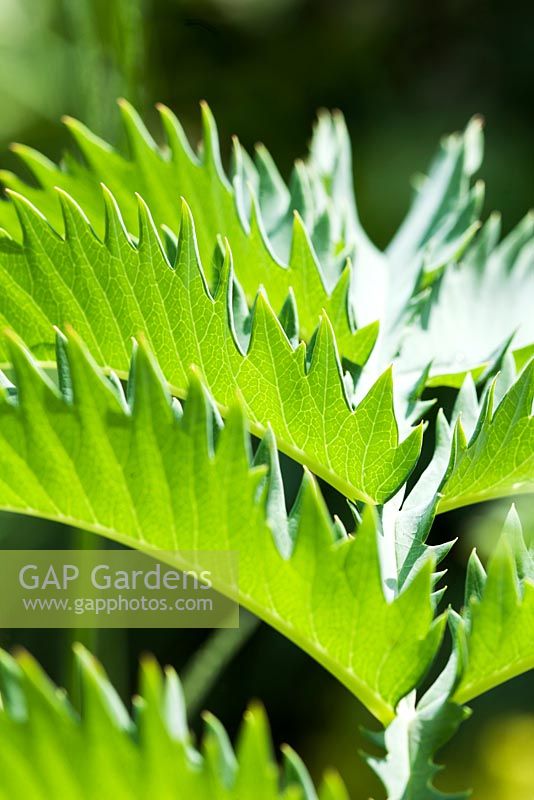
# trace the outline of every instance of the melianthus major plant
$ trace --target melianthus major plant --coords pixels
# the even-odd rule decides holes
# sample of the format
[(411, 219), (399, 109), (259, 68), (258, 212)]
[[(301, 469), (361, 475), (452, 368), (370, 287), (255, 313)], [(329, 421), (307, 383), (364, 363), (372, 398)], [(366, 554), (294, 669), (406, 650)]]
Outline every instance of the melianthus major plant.
[[(0, 345), (5, 373), (0, 404), (0, 509), (57, 520), (147, 551), (234, 549), (240, 553), (239, 586), (216, 585), (301, 647), (346, 685), (384, 726), (384, 735), (372, 737), (386, 752), (382, 759), (368, 758), (392, 800), (423, 800), (443, 796), (433, 785), (435, 752), (452, 736), (468, 712), (464, 703), (534, 665), (534, 545), (512, 509), (486, 571), (474, 552), (468, 564), (464, 609), (437, 612), (444, 593), (436, 567), (453, 545), (426, 544), (435, 515), (472, 503), (534, 491), (534, 327), (530, 308), (534, 285), (532, 216), (500, 241), (497, 215), (480, 224), (483, 185), (472, 180), (482, 161), (481, 121), (474, 119), (462, 134), (446, 138), (400, 229), (384, 253), (373, 247), (360, 224), (353, 192), (350, 144), (341, 114), (320, 114), (306, 161), (297, 162), (288, 187), (263, 146), (252, 159), (235, 140), (230, 178), (222, 169), (215, 123), (203, 105), (204, 140), (197, 154), (192, 151), (175, 116), (160, 108), (167, 143), (157, 146), (130, 105), (120, 103), (131, 152), (125, 157), (74, 120), (66, 120), (84, 157), (83, 163), (68, 155), (60, 168), (29, 148), (14, 147), (37, 179), (33, 187), (4, 172), (9, 198), (0, 205), (0, 316), (9, 329)], [(77, 650), (84, 697), (80, 717), (27, 656), (0, 658), (2, 693), (0, 725), (3, 797), (67, 797), (318, 798), (299, 757), (287, 748), (282, 775), (272, 759), (265, 720), (258, 708), (249, 711), (235, 755), (220, 724), (209, 716), (202, 752), (197, 752), (187, 731), (179, 683), (149, 663), (142, 668), (142, 689), (131, 719), (91, 656)], [(416, 479), (428, 402), (422, 391), (437, 385), (459, 389), (452, 416), (436, 414), (434, 455)], [(353, 510), (354, 531), (331, 519), (314, 474), (345, 494)], [(302, 485), (292, 509), (286, 510), (278, 450), (304, 466)], [(415, 694), (441, 646), (447, 620), (454, 641), (447, 667), (421, 699)], [(341, 780), (330, 774), (319, 791), (320, 800), (347, 798)], [(250, 434), (261, 440), (254, 454)]]

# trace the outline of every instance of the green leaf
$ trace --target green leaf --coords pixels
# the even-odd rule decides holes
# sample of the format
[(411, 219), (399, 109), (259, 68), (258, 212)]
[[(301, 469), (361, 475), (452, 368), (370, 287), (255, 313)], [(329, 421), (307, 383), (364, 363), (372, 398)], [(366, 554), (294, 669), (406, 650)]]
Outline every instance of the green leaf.
[(534, 492), (534, 422), (533, 413), (534, 387), (534, 361), (530, 362), (516, 380), (513, 365), (509, 360), (505, 371), (491, 382), (479, 404), (474, 385), (468, 375), (457, 401), (456, 423), (451, 438), (451, 460), (439, 490), (440, 497), (437, 510), (441, 512), (494, 498)]
[[(303, 339), (310, 340), (323, 308), (332, 322), (340, 354), (353, 363), (361, 364), (361, 341), (353, 323), (368, 325), (381, 321), (383, 332), (373, 374), (375, 378), (398, 351), (405, 324), (413, 317), (413, 301), (438, 275), (442, 267), (464, 250), (476, 230), (481, 198), (480, 188), (469, 185), (482, 157), (481, 121), (474, 119), (463, 133), (445, 138), (427, 176), (420, 185), (413, 205), (386, 253), (381, 253), (369, 240), (358, 217), (352, 182), (351, 142), (341, 113), (320, 113), (307, 160), (297, 162), (287, 188), (266, 149), (260, 145), (253, 161), (235, 139), (231, 182), (223, 171), (215, 122), (206, 104), (202, 105), (203, 143), (194, 154), (177, 119), (166, 107), (159, 106), (167, 145), (158, 147), (131, 105), (121, 100), (120, 108), (129, 144), (129, 158), (122, 155), (80, 123), (67, 117), (66, 123), (84, 157), (83, 165), (68, 155), (60, 168), (38, 152), (17, 144), (14, 149), (37, 180), (37, 187), (28, 185), (11, 173), (1, 172), (5, 185), (25, 196), (41, 210), (56, 229), (62, 230), (62, 211), (53, 187), (60, 187), (80, 203), (100, 237), (106, 229), (99, 182), (105, 182), (119, 202), (128, 232), (136, 237), (139, 232), (135, 195), (137, 191), (147, 202), (158, 226), (177, 227), (180, 219), (179, 196), (185, 197), (197, 222), (200, 257), (208, 270), (217, 237), (228, 236), (233, 252), (237, 277), (250, 303), (254, 301), (259, 283), (263, 284), (275, 309), (280, 309), (291, 289), (294, 293)], [(0, 204), (0, 221), (13, 236), (20, 236), (12, 204)], [(346, 263), (348, 256), (355, 262), (354, 268)]]
[[(66, 797), (70, 800), (96, 800), (105, 797), (128, 800), (156, 797), (160, 800), (174, 800), (179, 797), (209, 800), (317, 800), (307, 769), (298, 758), (298, 768), (282, 780), (281, 771), (273, 757), (269, 729), (263, 709), (255, 705), (246, 712), (235, 753), (220, 722), (207, 714), (201, 750), (193, 748), (192, 737), (188, 731), (178, 678), (172, 669), (161, 670), (153, 659), (145, 659), (141, 666), (139, 695), (134, 698), (134, 719), (130, 717), (99, 664), (79, 645), (75, 645), (75, 657), (81, 692), (81, 709), (75, 709), (61, 691), (55, 687), (30, 655), (24, 652), (14, 658), (0, 650), (0, 762), (2, 775), (0, 798), (7, 800), (22, 797), (32, 800)], [(338, 778), (335, 800), (347, 798)]]
[[(264, 292), (260, 289), (250, 316), (233, 281), (230, 249), (221, 254), (215, 290), (209, 291), (199, 258), (192, 216), (184, 203), (181, 226), (172, 261), (166, 256), (146, 205), (139, 203), (140, 242), (132, 244), (112, 197), (106, 190), (106, 241), (100, 242), (74, 200), (61, 193), (66, 239), (61, 238), (24, 198), (13, 197), (25, 236), (22, 246), (7, 237), (0, 241), (0, 318), (19, 333), (43, 362), (54, 360), (53, 325), (74, 324), (100, 363), (124, 375), (128, 368), (130, 339), (141, 330), (147, 337), (174, 392), (183, 397), (187, 389), (189, 365), (197, 365), (223, 414), (239, 391), (254, 433), (261, 436), (271, 424), (280, 448), (348, 496), (375, 504), (383, 502), (406, 480), (418, 459), (422, 429), (414, 429), (400, 444), (393, 404), (393, 389), (390, 371), (381, 375), (355, 409), (347, 395), (355, 390), (350, 376), (343, 377), (332, 326), (324, 313), (309, 348), (295, 344), (296, 319), (286, 304), (282, 318), (293, 344), (273, 311)], [(372, 328), (358, 332), (362, 361), (367, 357), (377, 331)]]
[[(166, 148), (158, 148), (134, 109), (126, 101), (120, 101), (120, 108), (129, 144), (130, 158), (124, 157), (78, 122), (70, 118), (65, 121), (86, 161), (83, 166), (69, 155), (62, 170), (40, 153), (18, 144), (13, 148), (37, 178), (39, 189), (29, 186), (10, 173), (2, 172), (3, 183), (30, 199), (59, 231), (62, 226), (62, 208), (53, 189), (57, 186), (69, 193), (81, 204), (98, 234), (102, 237), (106, 228), (100, 186), (103, 181), (119, 201), (127, 230), (136, 237), (139, 233), (136, 192), (146, 200), (157, 223), (175, 229), (181, 220), (180, 197), (185, 197), (197, 222), (199, 252), (204, 265), (209, 268), (218, 237), (228, 237), (231, 243), (238, 279), (252, 303), (260, 283), (264, 285), (275, 308), (281, 308), (291, 288), (295, 295), (303, 337), (310, 338), (323, 308), (332, 319), (341, 353), (352, 362), (359, 363), (360, 348), (348, 307), (347, 295), (351, 271), (327, 235), (326, 254), (335, 257), (337, 267), (327, 289), (327, 276), (320, 268), (314, 246), (318, 241), (317, 227), (325, 211), (325, 201), (311, 189), (308, 169), (303, 165), (295, 171), (291, 193), (284, 185), (265, 149), (260, 147), (255, 167), (236, 141), (232, 185), (223, 172), (215, 122), (206, 104), (202, 105), (203, 142), (198, 155), (191, 150), (179, 122), (169, 109), (158, 106), (167, 140)], [(20, 236), (11, 204), (0, 204), (0, 222), (13, 236)]]
[(534, 294), (534, 215), (530, 214), (498, 244), (500, 220), (497, 215), (490, 217), (483, 230), (458, 264), (449, 266), (433, 287), (421, 309), (419, 317), (404, 340), (401, 356), (402, 369), (417, 374), (431, 361), (429, 385), (460, 386), (467, 372), (473, 372), (475, 379), (482, 374), (504, 342), (513, 335), (513, 352), (520, 367), (534, 351), (534, 324), (531, 299)]
[(395, 532), (389, 535), (395, 540), (400, 587), (404, 584), (413, 566), (419, 565), (431, 552), (439, 562), (452, 544), (429, 547), (424, 544), (436, 514), (475, 503), (507, 496), (534, 492), (534, 422), (532, 412), (534, 396), (534, 361), (529, 363), (517, 377), (512, 355), (508, 352), (498, 360), (503, 370), (488, 383), (479, 401), (472, 377), (468, 374), (457, 396), (450, 424), (441, 408), (436, 418), (435, 451), (429, 464), (406, 496), (403, 491), (386, 503), (383, 515)]
[(169, 399), (162, 377), (145, 343), (135, 349), (126, 397), (118, 381), (106, 379), (74, 333), (66, 339), (58, 339), (59, 389), (40, 370), (24, 346), (13, 340), (10, 349), (17, 392), (5, 389), (0, 408), (0, 508), (55, 520), (95, 532), (142, 550), (183, 551), (229, 550), (239, 552), (239, 587), (214, 575), (214, 585), (291, 639), (343, 682), (381, 721), (389, 721), (400, 698), (410, 691), (427, 669), (442, 638), (443, 618), (434, 621), (430, 594), (432, 563), (428, 560), (404, 591), (389, 601), (385, 599), (378, 546), (379, 533), (373, 509), (368, 508), (355, 537), (348, 537), (340, 523), (332, 524), (313, 477), (307, 471), (293, 508), (287, 517), (277, 479), (276, 451), (272, 437), (266, 441), (259, 461), (273, 463), (269, 479), (265, 466), (251, 466), (241, 406), (233, 404), (223, 430), (210, 398), (193, 372), (184, 412)]
[(437, 414), (435, 430), (435, 451), (429, 463), (407, 495), (404, 488), (384, 506), (381, 512), (382, 525), (390, 542), (390, 561), (394, 562), (389, 574), (397, 587), (403, 587), (430, 555), (438, 564), (449, 551), (453, 542), (428, 546), (426, 541), (436, 514), (474, 503), (517, 494), (534, 492), (534, 424), (532, 413), (534, 394), (534, 362), (530, 363), (517, 378), (512, 355), (507, 351), (492, 368), (502, 367), (500, 374), (489, 382), (480, 400), (471, 375), (467, 376), (457, 396), (450, 424), (441, 408)]
[(471, 557), (466, 584), (466, 608), (462, 618), (457, 619), (457, 639), (460, 656), (458, 684), (454, 696), (455, 702), (464, 703), (500, 684), (534, 667), (534, 548), (531, 535), (527, 541), (513, 506), (506, 520), (498, 545), (489, 562), (487, 576), (474, 551)]

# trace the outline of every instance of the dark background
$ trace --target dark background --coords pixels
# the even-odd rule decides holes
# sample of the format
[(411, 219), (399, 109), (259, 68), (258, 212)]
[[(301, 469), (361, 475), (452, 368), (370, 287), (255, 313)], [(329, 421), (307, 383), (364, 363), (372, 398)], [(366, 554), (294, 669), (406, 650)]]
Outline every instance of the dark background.
[[(486, 119), (487, 149), (481, 176), (487, 180), (487, 210), (500, 209), (507, 229), (532, 205), (533, 47), (534, 6), (515, 2), (500, 3), (477, 0), (375, 0), (349, 3), (338, 0), (215, 0), (200, 2), (153, 0), (0, 0), (0, 154), (3, 168), (16, 166), (7, 146), (12, 139), (33, 145), (57, 160), (69, 139), (58, 120), (63, 113), (78, 117), (118, 145), (123, 140), (114, 99), (122, 95), (133, 101), (159, 135), (153, 104), (161, 100), (177, 113), (194, 143), (199, 135), (198, 100), (207, 99), (218, 121), (224, 153), (234, 132), (247, 147), (263, 140), (286, 177), (294, 158), (304, 153), (316, 110), (322, 106), (343, 110), (353, 140), (358, 201), (364, 225), (377, 244), (384, 247), (408, 208), (411, 175), (425, 169), (441, 135), (464, 126), (471, 115), (481, 113)], [(364, 745), (358, 726), (373, 723), (356, 701), (313, 661), (263, 624), (254, 632), (202, 701), (234, 732), (248, 700), (259, 696), (268, 708), (276, 744), (287, 741), (298, 750), (316, 777), (329, 763), (341, 770), (355, 800), (384, 797), (379, 785), (356, 752)], [(532, 800), (534, 793), (534, 682), (526, 675), (473, 703), (475, 714), (443, 756), (449, 766), (439, 785), (457, 789), (474, 783), (478, 800)], [(147, 649), (182, 671), (207, 634), (194, 631), (133, 631), (80, 634), (100, 655), (125, 699), (134, 691), (137, 656)], [(506, 503), (443, 516), (433, 536), (444, 540), (460, 535), (448, 579), (451, 600), (460, 605), (465, 559), (474, 542), (483, 555), (489, 553)], [(3, 646), (26, 645), (60, 683), (69, 685), (68, 645), (76, 633), (47, 631), (5, 631), (0, 634)], [(81, 534), (31, 520), (2, 516), (0, 534), (3, 546), (78, 546)], [(533, 519), (531, 504), (523, 501), (523, 511)], [(340, 498), (328, 497), (332, 508), (338, 507)], [(287, 465), (288, 477), (294, 478), (294, 467)], [(196, 711), (190, 722), (199, 730)]]

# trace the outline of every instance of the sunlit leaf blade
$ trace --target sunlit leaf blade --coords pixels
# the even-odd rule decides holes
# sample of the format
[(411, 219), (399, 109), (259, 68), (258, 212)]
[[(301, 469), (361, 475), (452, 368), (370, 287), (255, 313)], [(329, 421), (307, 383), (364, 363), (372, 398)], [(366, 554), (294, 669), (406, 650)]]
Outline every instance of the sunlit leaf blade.
[[(236, 273), (250, 304), (263, 283), (274, 307), (279, 310), (291, 289), (294, 293), (303, 339), (310, 339), (323, 308), (331, 319), (341, 356), (357, 364), (361, 348), (353, 327), (381, 322), (383, 333), (373, 375), (377, 375), (398, 351), (404, 328), (414, 314), (413, 304), (439, 274), (440, 270), (464, 249), (476, 229), (481, 199), (480, 188), (470, 186), (481, 159), (481, 125), (475, 118), (462, 133), (444, 139), (427, 177), (420, 184), (414, 204), (385, 254), (371, 243), (359, 219), (353, 190), (351, 142), (341, 113), (320, 112), (307, 159), (297, 162), (287, 187), (269, 154), (261, 145), (252, 160), (235, 138), (230, 179), (223, 171), (215, 122), (205, 103), (202, 107), (203, 142), (194, 154), (176, 117), (166, 107), (159, 107), (167, 144), (159, 148), (132, 107), (122, 100), (120, 106), (129, 146), (127, 158), (72, 118), (65, 120), (84, 158), (83, 165), (68, 154), (61, 168), (30, 148), (15, 144), (14, 149), (36, 178), (37, 186), (29, 185), (10, 173), (2, 172), (5, 185), (29, 198), (59, 231), (62, 225), (61, 210), (53, 189), (56, 185), (69, 193), (83, 206), (98, 234), (103, 235), (105, 223), (99, 183), (104, 182), (118, 199), (128, 231), (137, 237), (138, 223), (134, 192), (140, 193), (148, 203), (157, 225), (177, 229), (180, 217), (179, 196), (186, 198), (198, 223), (199, 251), (206, 270), (210, 271), (211, 257), (218, 236), (228, 236), (233, 251)], [(12, 204), (0, 204), (0, 222), (15, 237), (20, 236)]]
[(451, 420), (447, 420), (441, 408), (436, 418), (436, 444), (432, 459), (406, 497), (398, 496), (386, 504), (387, 516), (394, 527), (400, 586), (407, 579), (411, 568), (433, 551), (438, 562), (451, 545), (429, 548), (424, 544), (436, 514), (475, 503), (513, 495), (534, 493), (534, 361), (529, 362), (518, 377), (510, 352), (498, 359), (502, 369), (498, 376), (490, 380), (479, 398), (472, 377), (467, 376), (457, 396)]
[[(193, 152), (178, 121), (169, 109), (159, 106), (167, 143), (163, 149), (158, 147), (133, 108), (123, 100), (120, 107), (129, 144), (130, 157), (126, 158), (74, 119), (65, 120), (88, 166), (81, 165), (69, 155), (62, 170), (39, 153), (21, 145), (14, 148), (36, 177), (40, 188), (29, 186), (10, 173), (2, 173), (4, 184), (30, 198), (58, 230), (62, 225), (61, 207), (52, 189), (57, 186), (68, 192), (81, 204), (99, 235), (106, 229), (99, 182), (105, 182), (119, 202), (128, 231), (136, 236), (138, 232), (136, 192), (145, 198), (157, 223), (176, 229), (180, 220), (180, 197), (185, 197), (197, 221), (199, 253), (207, 271), (218, 236), (228, 237), (231, 243), (238, 278), (251, 303), (260, 284), (264, 285), (275, 308), (280, 308), (292, 288), (295, 296), (303, 337), (310, 338), (323, 308), (333, 320), (340, 350), (351, 361), (358, 361), (358, 343), (354, 341), (353, 324), (346, 297), (350, 278), (350, 269), (333, 241), (334, 231), (327, 231), (325, 244), (321, 247), (321, 220), (332, 203), (312, 189), (309, 171), (304, 165), (295, 171), (290, 192), (285, 186), (268, 154), (260, 147), (255, 166), (236, 142), (233, 184), (228, 180), (222, 168), (215, 122), (207, 106), (202, 106), (203, 141), (199, 154)], [(0, 222), (13, 236), (19, 236), (12, 205), (0, 203)], [(324, 271), (319, 265), (314, 243), (327, 259)], [(334, 257), (333, 279), (328, 281), (328, 258)], [(305, 233), (303, 219), (310, 234)]]
[[(134, 713), (131, 718), (99, 664), (85, 649), (75, 645), (76, 672), (80, 685), (81, 708), (75, 708), (59, 689), (55, 687), (32, 657), (24, 651), (15, 658), (0, 650), (0, 796), (1, 800), (65, 798), (72, 800), (97, 800), (112, 797), (118, 800), (145, 800), (150, 797), (160, 800), (175, 800), (179, 797), (201, 800), (318, 800), (308, 771), (294, 753), (299, 769), (283, 774), (273, 755), (269, 729), (264, 710), (256, 704), (245, 713), (235, 752), (221, 723), (211, 715), (206, 714), (201, 746), (197, 750), (188, 729), (179, 681), (173, 669), (162, 671), (153, 659), (145, 659), (141, 666), (139, 694), (133, 699)], [(335, 793), (320, 796), (340, 800), (347, 797), (341, 780), (337, 777)]]
[[(184, 413), (170, 399), (155, 362), (143, 343), (135, 351), (126, 398), (118, 383), (105, 378), (75, 334), (59, 339), (59, 389), (40, 371), (25, 348), (14, 340), (10, 348), (17, 392), (5, 389), (0, 407), (0, 508), (64, 522), (142, 549), (195, 551), (228, 550), (239, 552), (239, 587), (214, 577), (214, 585), (278, 629), (314, 657), (354, 692), (381, 721), (390, 721), (396, 702), (414, 686), (430, 664), (441, 637), (444, 619), (434, 620), (430, 594), (432, 564), (428, 561), (405, 590), (391, 602), (385, 600), (377, 543), (378, 533), (373, 509), (367, 511), (354, 539), (346, 535), (342, 527), (332, 524), (313, 477), (307, 471), (295, 504), (287, 518), (277, 479), (266, 480), (266, 466), (251, 466), (241, 406), (233, 404), (222, 431), (205, 389), (193, 372)], [(271, 475), (277, 473), (275, 445), (269, 435), (259, 461), (273, 464)]]
[(513, 365), (508, 360), (508, 366), (501, 376), (491, 382), (479, 404), (473, 382), (467, 378), (457, 403), (457, 418), (451, 438), (451, 460), (447, 468), (447, 474), (439, 489), (440, 497), (437, 509), (441, 512), (467, 505), (503, 496), (534, 492), (534, 423), (533, 412), (534, 390), (534, 361), (530, 362), (523, 370), (519, 377), (515, 378)]
[[(123, 374), (128, 370), (130, 338), (141, 330), (147, 337), (173, 390), (181, 396), (187, 391), (189, 365), (197, 365), (223, 414), (239, 391), (254, 432), (261, 435), (271, 424), (280, 448), (350, 497), (376, 504), (385, 501), (408, 478), (420, 451), (421, 429), (414, 429), (400, 442), (394, 410), (391, 373), (386, 370), (354, 409), (348, 400), (332, 326), (324, 312), (310, 346), (298, 345), (298, 323), (290, 295), (279, 322), (264, 292), (258, 292), (251, 315), (234, 282), (229, 248), (220, 254), (215, 290), (209, 290), (197, 252), (195, 230), (189, 209), (184, 203), (180, 230), (170, 261), (163, 249), (147, 207), (139, 200), (140, 240), (135, 245), (127, 235), (112, 196), (106, 191), (106, 241), (99, 241), (77, 204), (61, 192), (66, 238), (61, 238), (25, 199), (14, 197), (24, 233), (22, 245), (8, 238), (0, 240), (0, 318), (16, 330), (42, 361), (54, 360), (53, 324), (73, 323), (101, 364)], [(377, 331), (371, 327), (358, 332), (361, 360), (366, 360)]]
[(459, 681), (454, 696), (457, 702), (464, 703), (500, 684), (534, 667), (534, 549), (531, 531), (526, 537), (514, 507), (507, 518), (499, 543), (489, 562), (487, 575), (475, 552), (471, 555), (466, 584), (466, 607), (463, 617), (457, 619), (457, 644), (460, 655)]

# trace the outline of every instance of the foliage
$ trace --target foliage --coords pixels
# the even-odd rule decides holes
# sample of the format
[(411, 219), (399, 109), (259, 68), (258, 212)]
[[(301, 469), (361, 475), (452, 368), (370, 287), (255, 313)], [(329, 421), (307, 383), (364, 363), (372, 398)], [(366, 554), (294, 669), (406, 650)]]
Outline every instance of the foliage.
[(0, 713), (0, 762), (2, 766), (1, 799), (24, 797), (33, 800), (57, 797), (93, 799), (112, 796), (118, 800), (188, 797), (209, 800), (229, 800), (255, 797), (261, 800), (347, 800), (347, 794), (336, 773), (328, 773), (318, 794), (305, 767), (295, 752), (286, 746), (283, 751), (284, 769), (280, 772), (273, 758), (268, 725), (263, 709), (255, 704), (245, 714), (235, 753), (221, 723), (209, 713), (204, 716), (205, 731), (200, 751), (196, 747), (187, 726), (186, 712), (180, 683), (175, 672), (169, 669), (163, 673), (153, 659), (147, 659), (141, 664), (139, 696), (134, 697), (132, 718), (109, 682), (101, 667), (85, 649), (78, 645), (74, 650), (79, 687), (79, 708), (75, 708), (61, 691), (54, 686), (29, 654), (22, 652), (15, 659), (0, 650), (0, 681), (3, 703)]
[(430, 597), (431, 563), (424, 566), (409, 587), (392, 603), (386, 602), (380, 574), (376, 525), (371, 509), (364, 517), (356, 537), (348, 537), (340, 522), (333, 526), (313, 476), (307, 472), (292, 511), (286, 516), (274, 438), (269, 433), (256, 453), (256, 467), (251, 464), (250, 444), (239, 402), (231, 406), (225, 427), (198, 377), (193, 372), (185, 410), (169, 396), (159, 370), (145, 344), (136, 347), (125, 396), (119, 381), (106, 379), (75, 335), (57, 340), (59, 389), (40, 371), (25, 348), (14, 340), (10, 348), (17, 390), (5, 391), (0, 407), (0, 466), (1, 470), (0, 505), (2, 509), (49, 518), (92, 531), (139, 549), (164, 551), (169, 559), (173, 551), (198, 552), (202, 570), (202, 551), (230, 550), (239, 554), (239, 581), (213, 584), (276, 627), (331, 670), (384, 722), (391, 720), (396, 703), (424, 674), (440, 641), (443, 619), (434, 623)]
[[(482, 187), (472, 181), (482, 158), (482, 125), (475, 117), (462, 134), (446, 138), (399, 231), (383, 253), (372, 245), (361, 225), (352, 188), (350, 142), (340, 114), (321, 114), (306, 161), (297, 164), (287, 187), (264, 147), (252, 159), (235, 141), (231, 180), (222, 169), (215, 120), (203, 105), (204, 140), (194, 154), (174, 115), (160, 108), (168, 141), (159, 148), (129, 104), (120, 104), (131, 150), (126, 158), (74, 120), (67, 120), (86, 161), (67, 157), (61, 169), (33, 150), (16, 148), (37, 179), (35, 188), (4, 172), (10, 198), (0, 209), (5, 231), (0, 243), (0, 315), (11, 330), (1, 348), (5, 371), (0, 409), (0, 508), (65, 522), (147, 551), (235, 549), (240, 555), (238, 586), (220, 581), (217, 587), (286, 635), (342, 681), (386, 727), (374, 740), (386, 753), (370, 761), (393, 800), (437, 798), (435, 754), (468, 715), (463, 703), (534, 665), (532, 546), (512, 513), (486, 572), (474, 554), (468, 568), (465, 610), (437, 613), (444, 592), (435, 569), (453, 544), (427, 544), (434, 516), (470, 504), (534, 491), (533, 342), (528, 300), (533, 273), (533, 225), (529, 216), (501, 242), (495, 216), (480, 227)], [(185, 740), (183, 714), (175, 707), (182, 758), (176, 780), (182, 793), (201, 798), (209, 772), (220, 797), (279, 797), (275, 771), (266, 750), (262, 719), (253, 714), (236, 761), (215, 723), (202, 759)], [(36, 724), (46, 731), (54, 714), (79, 732), (55, 752), (54, 767), (66, 782), (72, 779), (68, 754), (89, 721), (102, 718), (102, 695), (75, 724), (63, 701), (50, 701)], [(428, 389), (441, 385), (459, 389), (450, 420), (440, 407), (434, 426), (435, 450), (424, 467), (420, 459), (422, 431), (431, 419)], [(26, 669), (3, 656), (4, 672), (17, 677), (7, 715), (23, 742), (30, 734), (19, 725), (32, 715), (16, 711), (21, 697), (35, 697), (29, 683), (19, 684)], [(350, 502), (356, 529), (350, 533), (329, 513), (312, 472), (342, 493)], [(446, 615), (454, 635), (448, 667), (420, 700), (415, 697), (440, 645)], [(287, 511), (277, 449), (306, 468), (294, 508)], [(292, 778), (281, 796), (315, 798), (315, 791), (297, 757), (286, 756)], [(151, 781), (172, 744), (166, 731), (161, 754), (154, 755), (154, 740), (141, 755)], [(121, 711), (117, 749), (139, 763), (139, 749), (131, 756), (132, 723)], [(112, 696), (84, 654), (87, 683)], [(342, 786), (332, 779), (320, 798), (344, 797)], [(124, 780), (110, 768), (109, 785), (120, 796)], [(260, 438), (254, 456), (249, 432)]]

